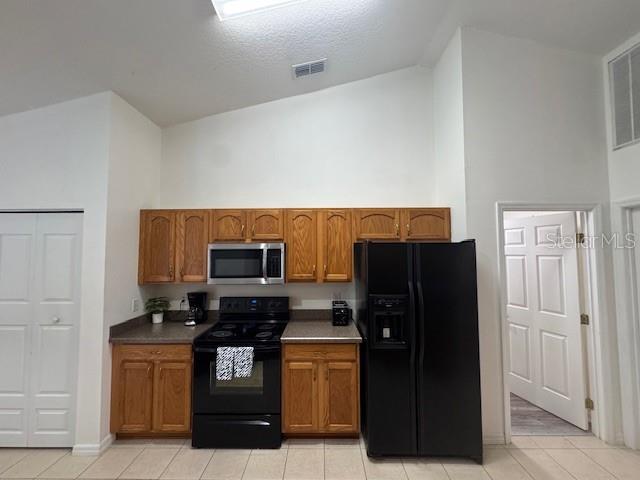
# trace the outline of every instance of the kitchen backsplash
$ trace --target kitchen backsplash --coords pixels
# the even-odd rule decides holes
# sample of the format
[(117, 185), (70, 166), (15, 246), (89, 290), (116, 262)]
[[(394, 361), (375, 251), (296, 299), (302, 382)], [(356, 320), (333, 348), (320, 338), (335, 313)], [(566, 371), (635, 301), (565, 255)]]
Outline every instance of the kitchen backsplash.
[(204, 284), (182, 285), (150, 285), (142, 288), (151, 296), (166, 296), (171, 300), (171, 310), (181, 310), (181, 299), (185, 300), (182, 309), (187, 310), (186, 293), (192, 291), (207, 291), (210, 310), (217, 310), (219, 305), (219, 297), (224, 296), (290, 296), (290, 309), (330, 309), (332, 299), (341, 299), (353, 304), (355, 297), (355, 287), (353, 283), (345, 284), (318, 284), (314, 283), (304, 284), (289, 284), (282, 285), (210, 285)]

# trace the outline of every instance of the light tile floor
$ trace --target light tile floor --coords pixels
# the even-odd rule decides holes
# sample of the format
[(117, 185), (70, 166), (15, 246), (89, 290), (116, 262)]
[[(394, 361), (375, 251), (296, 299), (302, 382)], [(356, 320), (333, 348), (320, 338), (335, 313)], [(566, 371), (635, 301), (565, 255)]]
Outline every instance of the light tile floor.
[(465, 459), (394, 459), (374, 460), (367, 457), (360, 440), (287, 440), (279, 450), (215, 450), (191, 449), (189, 440), (140, 440), (118, 441), (99, 457), (72, 456), (67, 449), (20, 449), (0, 448), (0, 478), (29, 479), (145, 479), (192, 480), (196, 479), (295, 480), (399, 480), (640, 480), (640, 452), (610, 446), (593, 437), (514, 436), (512, 445), (505, 446), (487, 446), (485, 450), (485, 464), (481, 466)]

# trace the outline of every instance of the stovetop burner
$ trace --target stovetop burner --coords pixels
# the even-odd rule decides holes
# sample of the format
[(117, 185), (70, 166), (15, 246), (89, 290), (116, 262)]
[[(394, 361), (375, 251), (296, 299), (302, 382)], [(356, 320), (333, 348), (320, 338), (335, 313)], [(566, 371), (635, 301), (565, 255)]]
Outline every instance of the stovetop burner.
[(288, 298), (284, 297), (224, 297), (220, 299), (219, 321), (208, 330), (195, 339), (194, 344), (212, 348), (221, 345), (231, 346), (236, 345), (243, 345), (278, 344), (289, 319)]
[(220, 330), (218, 331), (214, 331), (210, 332), (210, 334), (212, 337), (216, 337), (220, 338), (229, 337), (233, 336), (233, 332), (226, 330)]

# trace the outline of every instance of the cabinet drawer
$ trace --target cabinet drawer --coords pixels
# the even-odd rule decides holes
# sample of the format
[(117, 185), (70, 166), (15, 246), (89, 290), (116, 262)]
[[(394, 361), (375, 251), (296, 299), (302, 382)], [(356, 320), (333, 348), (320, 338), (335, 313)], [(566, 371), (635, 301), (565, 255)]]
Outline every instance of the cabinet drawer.
[(357, 360), (357, 344), (284, 344), (284, 356), (285, 360), (311, 360), (316, 359), (339, 360)]
[(148, 344), (126, 344), (124, 345), (117, 345), (113, 347), (118, 349), (120, 357), (128, 359), (165, 360), (190, 360), (192, 354), (190, 345), (166, 344), (168, 345)]

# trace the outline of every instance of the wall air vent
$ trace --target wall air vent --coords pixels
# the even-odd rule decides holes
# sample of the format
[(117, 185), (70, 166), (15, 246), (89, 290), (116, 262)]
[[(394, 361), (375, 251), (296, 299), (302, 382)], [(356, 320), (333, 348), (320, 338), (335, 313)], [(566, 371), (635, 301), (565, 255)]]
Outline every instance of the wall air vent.
[(318, 60), (299, 64), (292, 66), (293, 73), (295, 78), (298, 78), (324, 72), (326, 68), (326, 64), (327, 58)]
[(614, 149), (621, 148), (636, 143), (640, 140), (640, 44), (627, 51), (609, 63), (609, 70), (611, 90), (611, 101), (614, 132)]

